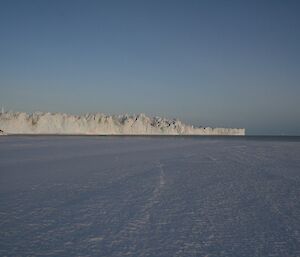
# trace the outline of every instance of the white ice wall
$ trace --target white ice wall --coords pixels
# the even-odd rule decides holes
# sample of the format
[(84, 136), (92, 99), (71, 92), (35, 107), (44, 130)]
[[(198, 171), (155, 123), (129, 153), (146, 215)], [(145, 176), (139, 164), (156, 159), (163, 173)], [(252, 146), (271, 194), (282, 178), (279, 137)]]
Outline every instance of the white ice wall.
[(148, 117), (144, 114), (134, 115), (128, 115), (110, 116), (99, 113), (97, 114), (87, 114), (82, 116), (63, 114), (65, 113), (41, 113), (39, 112), (31, 114), (16, 112), (17, 113), (8, 112), (4, 113), (0, 113), (0, 130), (4, 131), (4, 133), (13, 134), (80, 134), (103, 135), (245, 135), (245, 129), (229, 128), (192, 127), (191, 125), (187, 125), (178, 120), (172, 120), (156, 117)]

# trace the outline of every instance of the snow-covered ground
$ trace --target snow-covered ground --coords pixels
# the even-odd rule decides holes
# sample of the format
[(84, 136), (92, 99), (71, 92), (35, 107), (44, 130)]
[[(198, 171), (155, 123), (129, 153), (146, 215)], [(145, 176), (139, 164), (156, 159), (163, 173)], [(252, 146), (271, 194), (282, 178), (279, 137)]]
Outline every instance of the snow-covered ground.
[(153, 256), (157, 257), (180, 256), (234, 256), (238, 257), (273, 256), (300, 256), (300, 140), (296, 138), (259, 138), (237, 137), (232, 138), (212, 137), (119, 137), (9, 136), (0, 138), (0, 256)]
[(100, 113), (94, 114), (88, 114), (80, 116), (61, 113), (48, 113), (36, 112), (31, 114), (16, 112), (0, 112), (0, 129), (6, 133), (11, 134), (58, 134), (103, 135), (245, 135), (245, 129), (241, 128), (221, 128), (199, 127), (194, 127), (191, 125), (187, 125), (176, 119), (167, 119), (159, 117), (149, 117), (144, 114), (132, 115), (115, 115), (111, 116)]

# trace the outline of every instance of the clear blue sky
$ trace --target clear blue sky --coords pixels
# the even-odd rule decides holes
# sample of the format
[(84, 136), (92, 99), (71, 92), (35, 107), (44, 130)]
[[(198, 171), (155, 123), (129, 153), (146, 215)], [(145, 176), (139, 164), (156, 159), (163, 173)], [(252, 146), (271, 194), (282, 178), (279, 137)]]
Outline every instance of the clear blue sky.
[(171, 118), (176, 117), (186, 122), (201, 125), (236, 127), (246, 127), (249, 134), (300, 134), (300, 1), (252, 1), (217, 1), (213, 0), (201, 1), (152, 1), (87, 1), (28, 1), (0, 0), (0, 104), (7, 109), (30, 112), (35, 111), (67, 112), (71, 113), (102, 112), (110, 114), (143, 112), (149, 115), (159, 115)]

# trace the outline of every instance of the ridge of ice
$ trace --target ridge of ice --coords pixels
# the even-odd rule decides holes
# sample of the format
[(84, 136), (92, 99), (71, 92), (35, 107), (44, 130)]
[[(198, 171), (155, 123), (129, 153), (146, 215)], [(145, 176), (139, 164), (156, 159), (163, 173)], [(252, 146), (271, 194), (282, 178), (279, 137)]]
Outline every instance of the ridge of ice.
[(35, 112), (31, 114), (20, 112), (5, 112), (0, 114), (0, 134), (71, 134), (94, 135), (245, 135), (245, 128), (223, 128), (197, 127), (185, 124), (177, 119), (169, 119), (158, 117), (149, 117), (142, 113), (137, 115), (108, 115), (101, 113), (78, 115), (72, 115), (64, 113)]

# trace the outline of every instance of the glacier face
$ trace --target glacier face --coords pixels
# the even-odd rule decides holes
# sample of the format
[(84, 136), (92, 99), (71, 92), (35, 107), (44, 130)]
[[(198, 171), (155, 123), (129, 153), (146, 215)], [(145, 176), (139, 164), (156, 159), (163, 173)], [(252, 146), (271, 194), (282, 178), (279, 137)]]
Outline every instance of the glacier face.
[(3, 133), (14, 134), (69, 134), (92, 135), (245, 135), (245, 128), (221, 128), (199, 127), (195, 127), (191, 125), (187, 125), (176, 119), (168, 119), (157, 117), (149, 117), (144, 114), (132, 115), (117, 115), (111, 116), (100, 113), (83, 115), (81, 116), (62, 113), (48, 113), (37, 112), (30, 114), (22, 112), (6, 112), (0, 114), (0, 129)]

